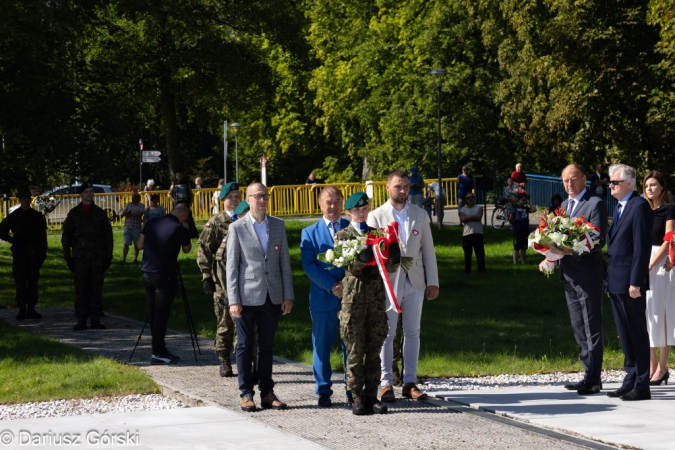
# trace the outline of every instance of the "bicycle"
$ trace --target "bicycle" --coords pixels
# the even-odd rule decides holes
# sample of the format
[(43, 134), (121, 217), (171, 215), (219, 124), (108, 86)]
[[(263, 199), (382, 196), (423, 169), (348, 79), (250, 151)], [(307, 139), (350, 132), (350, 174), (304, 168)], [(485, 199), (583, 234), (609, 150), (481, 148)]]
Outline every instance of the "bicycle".
[(511, 210), (511, 203), (503, 200), (503, 201), (496, 205), (493, 211), (491, 218), (491, 223), (494, 229), (499, 229), (503, 228), (508, 221)]

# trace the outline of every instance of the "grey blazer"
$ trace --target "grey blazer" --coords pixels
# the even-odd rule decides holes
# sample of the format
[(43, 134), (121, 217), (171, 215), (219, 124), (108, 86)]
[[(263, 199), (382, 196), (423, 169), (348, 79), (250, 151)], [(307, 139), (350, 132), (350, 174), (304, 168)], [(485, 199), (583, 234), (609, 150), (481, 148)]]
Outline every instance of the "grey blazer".
[[(605, 202), (599, 197), (590, 195), (588, 188), (574, 211), (574, 218), (584, 216), (585, 221), (589, 222), (600, 229), (600, 243), (591, 251), (579, 257), (574, 255), (566, 256), (559, 260), (560, 274), (560, 280), (574, 283), (583, 282), (604, 280), (606, 271), (606, 267), (602, 253), (602, 249), (605, 245), (607, 233), (607, 208)], [(560, 207), (567, 210), (568, 200), (565, 200)]]
[(244, 306), (259, 306), (264, 304), (268, 294), (273, 304), (281, 304), (284, 299), (294, 299), (293, 285), (287, 237), (283, 220), (267, 215), (268, 225), (268, 235), (267, 256), (263, 250), (254, 228), (251, 213), (230, 225), (227, 240), (226, 280), (229, 304), (240, 304)]

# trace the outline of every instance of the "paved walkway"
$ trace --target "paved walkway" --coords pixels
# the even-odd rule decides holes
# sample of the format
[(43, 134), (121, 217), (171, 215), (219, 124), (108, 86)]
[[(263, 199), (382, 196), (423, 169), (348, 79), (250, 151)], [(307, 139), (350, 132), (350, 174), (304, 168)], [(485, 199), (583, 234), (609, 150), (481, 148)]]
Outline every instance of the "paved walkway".
[[(82, 417), (5, 421), (0, 424), (0, 443), (3, 431), (10, 432), (14, 443), (1, 448), (27, 448), (18, 441), (20, 431), (78, 433), (85, 437), (88, 432), (138, 433), (138, 443), (119, 442), (105, 448), (130, 448), (140, 444), (140, 448), (165, 449), (311, 448), (346, 449), (503, 449), (549, 449), (610, 448), (570, 436), (531, 426), (524, 422), (510, 420), (451, 402), (433, 399), (427, 402), (418, 402), (402, 399), (391, 405), (388, 415), (356, 417), (343, 401), (340, 384), (333, 396), (335, 407), (328, 409), (318, 409), (310, 367), (277, 358), (274, 368), (277, 395), (290, 406), (288, 411), (240, 412), (236, 378), (220, 378), (211, 340), (200, 338), (201, 353), (196, 363), (189, 335), (169, 330), (167, 346), (182, 358), (181, 364), (170, 366), (152, 366), (148, 364), (150, 339), (147, 330), (131, 363), (148, 373), (162, 387), (164, 394), (181, 398), (191, 405), (208, 407), (161, 411), (91, 415)], [(71, 307), (40, 308), (44, 320), (37, 322), (21, 322), (26, 329), (124, 362), (128, 359), (142, 325), (136, 321), (109, 315), (105, 317), (106, 330), (73, 331), (74, 315)], [(15, 310), (0, 310), (0, 317), (12, 322)], [(553, 403), (550, 410), (555, 411), (558, 407)], [(339, 383), (340, 373), (334, 379)]]

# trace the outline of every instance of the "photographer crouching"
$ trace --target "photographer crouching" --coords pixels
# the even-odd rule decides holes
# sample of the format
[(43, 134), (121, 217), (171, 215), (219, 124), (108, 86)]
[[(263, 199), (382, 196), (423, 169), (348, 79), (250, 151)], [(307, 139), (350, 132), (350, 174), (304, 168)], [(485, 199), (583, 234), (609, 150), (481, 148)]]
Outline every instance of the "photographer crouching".
[(171, 307), (178, 288), (177, 258), (181, 249), (188, 254), (191, 250), (190, 231), (182, 225), (191, 212), (185, 204), (177, 204), (169, 215), (150, 220), (145, 224), (137, 243), (138, 248), (144, 250), (141, 269), (149, 310), (149, 320), (152, 338), (152, 349), (151, 364), (155, 365), (164, 364), (175, 364), (181, 359), (177, 356), (173, 355), (166, 349), (165, 336)]

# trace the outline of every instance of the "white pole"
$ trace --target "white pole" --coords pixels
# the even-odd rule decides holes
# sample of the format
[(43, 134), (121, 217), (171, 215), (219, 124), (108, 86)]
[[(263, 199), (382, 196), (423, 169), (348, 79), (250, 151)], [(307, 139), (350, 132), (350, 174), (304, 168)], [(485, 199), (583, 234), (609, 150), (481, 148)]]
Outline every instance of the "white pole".
[(224, 121), (224, 175), (223, 177), (225, 181), (226, 184), (227, 182), (227, 156), (228, 150), (227, 129), (227, 121)]
[(267, 161), (265, 156), (263, 153), (261, 160), (261, 183), (266, 186), (267, 186), (267, 172), (266, 165)]

